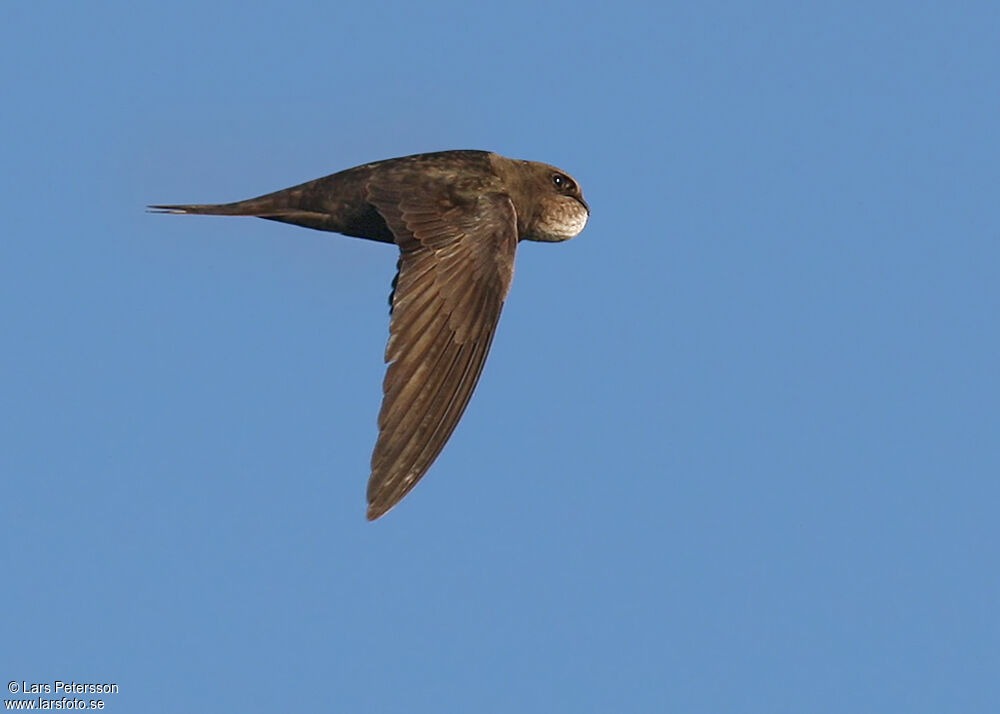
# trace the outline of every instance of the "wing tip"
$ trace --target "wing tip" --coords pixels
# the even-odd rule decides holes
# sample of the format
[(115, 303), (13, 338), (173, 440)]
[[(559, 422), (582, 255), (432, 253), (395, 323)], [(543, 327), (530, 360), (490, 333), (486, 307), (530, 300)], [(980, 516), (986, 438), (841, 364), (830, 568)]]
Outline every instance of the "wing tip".
[(371, 502), (368, 506), (366, 514), (367, 520), (371, 522), (376, 520), (382, 516), (391, 509), (394, 504), (390, 504)]

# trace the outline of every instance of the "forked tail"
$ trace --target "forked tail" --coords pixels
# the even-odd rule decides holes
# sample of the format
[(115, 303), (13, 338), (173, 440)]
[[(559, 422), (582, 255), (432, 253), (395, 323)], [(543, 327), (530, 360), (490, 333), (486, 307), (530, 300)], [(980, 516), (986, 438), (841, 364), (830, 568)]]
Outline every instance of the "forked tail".
[(148, 211), (156, 213), (233, 216), (252, 216), (320, 230), (336, 232), (383, 242), (393, 242), (393, 236), (378, 212), (367, 200), (366, 187), (371, 168), (364, 166), (250, 199), (231, 203), (213, 204), (159, 204), (147, 206)]
[(266, 217), (289, 212), (289, 207), (280, 205), (274, 200), (263, 200), (265, 197), (243, 201), (223, 204), (189, 204), (167, 205), (151, 205), (147, 206), (148, 211), (153, 213), (214, 215), (237, 216), (241, 215), (248, 216)]

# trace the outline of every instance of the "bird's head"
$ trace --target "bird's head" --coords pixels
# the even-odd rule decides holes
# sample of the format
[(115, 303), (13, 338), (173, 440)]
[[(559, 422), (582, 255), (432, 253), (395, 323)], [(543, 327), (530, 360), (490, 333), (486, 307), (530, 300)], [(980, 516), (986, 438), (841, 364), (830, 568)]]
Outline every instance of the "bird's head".
[(560, 242), (575, 237), (583, 230), (589, 217), (589, 208), (576, 181), (565, 172), (553, 166), (539, 162), (507, 160), (501, 169), (505, 184), (510, 187), (518, 217), (519, 239), (547, 242)]
[(539, 163), (532, 163), (532, 173), (537, 199), (534, 212), (524, 239), (547, 242), (560, 242), (575, 237), (583, 230), (589, 217), (589, 207), (584, 199), (578, 183), (566, 173), (552, 166)]

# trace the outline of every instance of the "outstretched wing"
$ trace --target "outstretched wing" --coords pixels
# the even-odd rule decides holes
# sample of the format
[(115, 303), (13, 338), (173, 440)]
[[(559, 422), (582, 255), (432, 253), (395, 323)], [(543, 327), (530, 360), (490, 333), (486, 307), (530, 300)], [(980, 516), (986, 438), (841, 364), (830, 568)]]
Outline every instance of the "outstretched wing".
[(386, 512), (410, 491), (435, 460), (459, 421), (478, 382), (511, 281), (517, 241), (516, 212), (508, 195), (497, 193), (462, 195), (444, 184), (413, 181), (413, 186), (381, 186), (374, 180), (368, 187), (368, 198), (385, 220), (401, 250), (392, 300), (392, 317), (385, 359), (388, 364), (383, 386), (384, 396), (379, 418), (379, 435), (372, 455), (367, 517), (372, 521)]

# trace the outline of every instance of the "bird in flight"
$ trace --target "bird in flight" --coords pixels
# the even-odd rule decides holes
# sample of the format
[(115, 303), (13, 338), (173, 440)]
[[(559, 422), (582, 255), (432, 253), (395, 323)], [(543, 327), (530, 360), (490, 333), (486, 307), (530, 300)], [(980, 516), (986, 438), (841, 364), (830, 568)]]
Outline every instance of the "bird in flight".
[(581, 233), (590, 211), (577, 183), (565, 172), (543, 163), (511, 159), (486, 151), (458, 150), (413, 155), (366, 164), (272, 193), (234, 203), (149, 206), (152, 211), (179, 214), (251, 216), (398, 245), (400, 251), (390, 299), (390, 334), (385, 353), (387, 367), (367, 495), (367, 518), (374, 521), (399, 502), (417, 483), (439, 454), (461, 418), (481, 373), (513, 276), (515, 252), (519, 240), (562, 242)]

